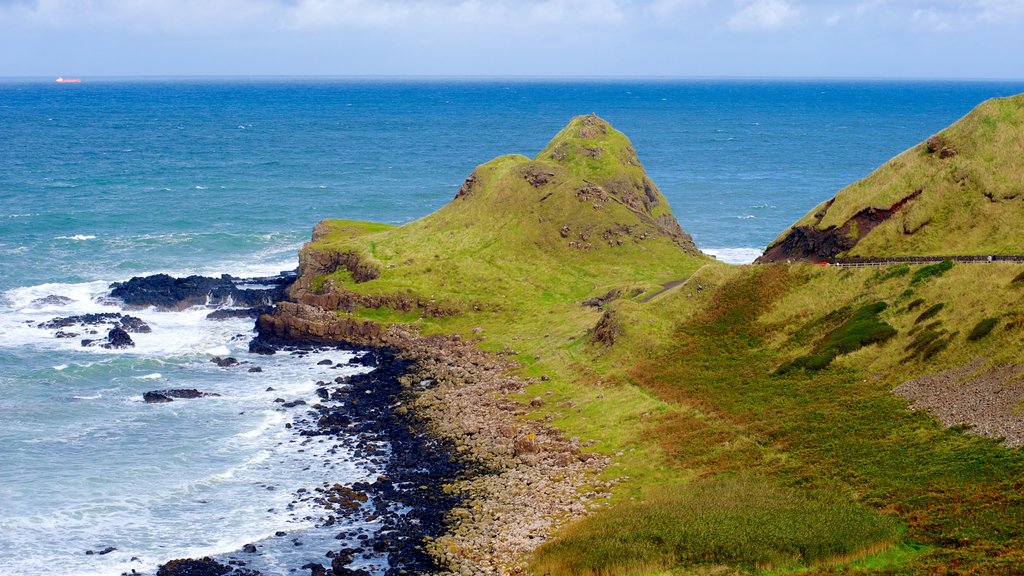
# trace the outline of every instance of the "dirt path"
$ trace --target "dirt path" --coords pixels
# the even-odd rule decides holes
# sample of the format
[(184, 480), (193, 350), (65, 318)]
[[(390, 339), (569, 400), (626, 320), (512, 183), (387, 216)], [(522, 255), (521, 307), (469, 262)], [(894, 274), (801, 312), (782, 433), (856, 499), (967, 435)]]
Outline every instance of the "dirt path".
[(684, 279), (675, 280), (662, 284), (662, 289), (642, 299), (640, 303), (646, 303), (669, 290), (679, 286), (684, 286), (694, 277), (711, 264), (705, 264), (692, 273), (691, 276)]

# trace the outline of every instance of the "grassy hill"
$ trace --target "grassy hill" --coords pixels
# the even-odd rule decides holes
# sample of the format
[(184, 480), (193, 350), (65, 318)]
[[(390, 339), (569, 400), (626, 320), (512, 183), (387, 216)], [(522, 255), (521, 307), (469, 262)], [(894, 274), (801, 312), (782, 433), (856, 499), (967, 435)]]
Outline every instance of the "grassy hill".
[[(322, 222), (301, 254), (300, 278), (292, 297), (355, 319), (408, 324), (425, 333), (457, 334), (516, 359), (520, 376), (535, 378), (521, 399), (544, 397), (525, 417), (545, 419), (613, 460), (600, 480), (617, 480), (607, 504), (579, 523), (565, 526), (531, 557), (532, 573), (558, 575), (775, 574), (1015, 574), (1024, 564), (1024, 455), (1006, 446), (1024, 438), (1024, 399), (1019, 352), (1024, 344), (1024, 267), (1013, 264), (904, 266), (846, 270), (802, 265), (728, 266), (702, 256), (675, 222), (664, 199), (647, 177), (627, 139), (596, 117), (576, 117), (535, 159), (506, 155), (477, 168), (452, 202), (434, 214), (401, 227), (335, 220)], [(931, 185), (914, 200), (948, 206), (912, 236), (915, 243), (959, 218), (942, 194), (951, 168), (971, 169), (970, 185), (989, 191), (1013, 189), (1012, 177), (991, 174), (1021, 142), (1012, 138), (1022, 99), (989, 102), (947, 131), (938, 150), (912, 149), (897, 160)], [(895, 165), (844, 191), (821, 217), (800, 226), (841, 225), (868, 204), (890, 208), (900, 197)], [(976, 238), (979, 251), (1020, 242), (1007, 207), (1004, 221), (982, 223), (993, 237)], [(1023, 202), (1001, 193), (974, 203), (982, 207)], [(874, 180), (894, 185), (873, 187), (871, 199), (851, 194)]]
[(868, 177), (841, 190), (835, 197), (818, 206), (769, 245), (763, 260), (819, 260), (836, 256), (973, 255), (1024, 254), (1024, 236), (1016, 232), (1024, 218), (1024, 95), (986, 101), (956, 123), (884, 164)]

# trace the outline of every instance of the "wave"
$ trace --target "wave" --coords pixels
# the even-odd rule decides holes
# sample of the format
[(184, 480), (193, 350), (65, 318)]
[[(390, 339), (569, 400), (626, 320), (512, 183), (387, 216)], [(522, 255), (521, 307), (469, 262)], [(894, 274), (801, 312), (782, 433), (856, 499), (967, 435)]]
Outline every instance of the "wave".
[(758, 257), (762, 255), (763, 251), (759, 248), (746, 247), (728, 248), (701, 248), (703, 252), (716, 258), (723, 262), (733, 264), (747, 264), (751, 263)]
[(153, 373), (140, 376), (136, 376), (132, 379), (143, 380), (158, 380), (163, 378), (162, 374), (158, 373)]
[(55, 239), (64, 240), (68, 240), (81, 241), (97, 239), (95, 235), (89, 235), (78, 234), (71, 236), (59, 236)]

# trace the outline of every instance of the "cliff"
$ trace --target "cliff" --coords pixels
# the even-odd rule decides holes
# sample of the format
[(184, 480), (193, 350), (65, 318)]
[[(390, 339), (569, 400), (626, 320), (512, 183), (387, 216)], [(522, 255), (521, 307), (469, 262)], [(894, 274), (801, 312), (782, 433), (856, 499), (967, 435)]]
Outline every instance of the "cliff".
[(866, 178), (851, 185), (810, 212), (770, 244), (759, 261), (817, 261), (846, 256), (866, 257), (1024, 254), (1024, 235), (1019, 234), (1019, 223), (1024, 220), (1024, 95), (985, 101), (959, 121), (889, 161)]

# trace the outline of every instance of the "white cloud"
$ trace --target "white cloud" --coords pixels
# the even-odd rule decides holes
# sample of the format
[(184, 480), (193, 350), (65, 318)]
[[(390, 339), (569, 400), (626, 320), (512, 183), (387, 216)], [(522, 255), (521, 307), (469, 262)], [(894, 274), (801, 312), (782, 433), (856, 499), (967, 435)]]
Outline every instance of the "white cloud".
[(668, 18), (678, 14), (699, 8), (704, 8), (707, 4), (707, 0), (652, 0), (646, 7), (644, 11), (647, 15), (653, 16), (657, 18)]
[(954, 29), (954, 18), (950, 13), (931, 8), (913, 10), (910, 16), (910, 23), (915, 29), (933, 32), (947, 32)]
[(742, 2), (742, 8), (729, 19), (728, 26), (734, 30), (777, 30), (790, 23), (798, 16), (799, 11), (785, 0), (747, 0)]
[(1024, 1), (1020, 0), (976, 0), (975, 4), (979, 11), (978, 15), (978, 19), (984, 22), (1000, 23), (1024, 18)]

